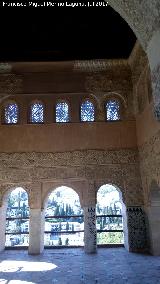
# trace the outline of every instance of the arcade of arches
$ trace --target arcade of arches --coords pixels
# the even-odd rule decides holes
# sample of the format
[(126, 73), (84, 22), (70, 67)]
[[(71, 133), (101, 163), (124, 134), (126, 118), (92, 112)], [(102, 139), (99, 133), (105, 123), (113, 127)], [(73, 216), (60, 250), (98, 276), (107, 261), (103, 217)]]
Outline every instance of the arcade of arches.
[[(159, 120), (160, 114), (160, 1), (116, 0), (109, 0), (109, 4), (127, 21), (135, 33), (138, 39), (129, 58), (124, 60), (99, 60), (91, 61), (27, 63), (17, 62), (0, 64), (1, 123), (0, 128), (0, 250), (4, 250), (5, 236), (5, 218), (6, 198), (10, 190), (21, 186), (28, 192), (30, 212), (30, 237), (29, 254), (36, 254), (41, 253), (43, 249), (43, 224), (44, 204), (50, 189), (63, 185), (73, 188), (79, 195), (85, 218), (85, 251), (91, 253), (96, 251), (96, 228), (93, 213), (96, 207), (96, 193), (102, 184), (114, 184), (121, 192), (124, 205), (123, 211), (124, 219), (125, 247), (130, 251), (149, 251), (154, 255), (160, 255), (160, 224), (159, 220), (160, 206), (160, 128)], [(105, 121), (104, 104), (107, 98), (113, 98), (120, 101), (121, 111), (119, 121)], [(71, 121), (64, 123), (55, 123), (55, 102), (61, 99), (69, 102)], [(89, 122), (79, 122), (79, 106), (85, 98), (89, 99), (93, 102), (95, 109), (95, 121)], [(44, 122), (39, 124), (29, 122), (30, 115), (28, 111), (30, 104), (34, 100), (43, 102), (45, 107)], [(15, 101), (19, 108), (18, 122), (14, 124), (5, 124), (3, 116), (5, 105), (11, 101)]]

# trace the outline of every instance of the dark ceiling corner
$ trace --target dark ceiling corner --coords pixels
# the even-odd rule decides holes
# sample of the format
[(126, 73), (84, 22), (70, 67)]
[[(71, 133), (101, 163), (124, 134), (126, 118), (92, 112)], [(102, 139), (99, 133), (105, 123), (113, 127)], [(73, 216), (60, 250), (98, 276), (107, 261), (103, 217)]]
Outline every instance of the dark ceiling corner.
[(0, 49), (0, 61), (58, 61), (79, 60), (102, 59), (128, 58), (133, 48), (136, 41), (136, 37), (126, 22), (122, 19), (118, 13), (114, 11), (110, 6), (100, 8), (73, 8), (29, 9), (18, 9), (8, 16), (8, 10), (2, 9), (0, 11), (1, 40)]

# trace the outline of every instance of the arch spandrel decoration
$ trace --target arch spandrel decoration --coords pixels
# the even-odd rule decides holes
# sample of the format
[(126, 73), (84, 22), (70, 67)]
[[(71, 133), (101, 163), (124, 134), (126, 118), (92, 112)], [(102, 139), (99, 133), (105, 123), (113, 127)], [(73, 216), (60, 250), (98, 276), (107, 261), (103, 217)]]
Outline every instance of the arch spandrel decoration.
[(22, 93), (23, 91), (23, 77), (22, 75), (8, 74), (0, 74), (0, 95), (1, 93), (4, 94), (5, 93), (9, 94), (13, 94)]

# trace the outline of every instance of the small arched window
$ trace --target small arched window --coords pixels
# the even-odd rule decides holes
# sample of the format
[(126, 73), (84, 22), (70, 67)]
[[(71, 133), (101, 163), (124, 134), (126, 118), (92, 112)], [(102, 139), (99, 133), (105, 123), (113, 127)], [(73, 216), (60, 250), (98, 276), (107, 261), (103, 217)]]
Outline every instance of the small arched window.
[(18, 106), (17, 104), (13, 102), (14, 103), (9, 103), (5, 106), (4, 113), (4, 119), (6, 124), (16, 124), (18, 121)]
[(69, 122), (69, 106), (67, 102), (58, 102), (56, 105), (56, 122)]
[(91, 101), (87, 100), (85, 100), (81, 105), (81, 121), (87, 122), (91, 122), (94, 121), (95, 117), (95, 110), (94, 105)]
[(120, 120), (120, 105), (119, 101), (115, 99), (110, 99), (112, 100), (108, 100), (106, 103), (106, 117), (107, 121), (115, 121)]
[(30, 119), (32, 123), (43, 123), (44, 121), (44, 105), (42, 103), (38, 102), (37, 103), (33, 103), (31, 106), (31, 108)]

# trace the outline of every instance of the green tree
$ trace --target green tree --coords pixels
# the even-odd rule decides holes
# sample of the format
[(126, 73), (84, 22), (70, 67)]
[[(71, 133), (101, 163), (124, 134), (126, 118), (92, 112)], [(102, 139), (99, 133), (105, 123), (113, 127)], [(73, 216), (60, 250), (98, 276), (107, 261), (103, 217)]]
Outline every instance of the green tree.
[(21, 208), (21, 213), (22, 217), (27, 217), (28, 213), (27, 215), (28, 212), (28, 209), (24, 202), (23, 201), (22, 210)]
[(60, 211), (59, 206), (58, 204), (55, 208), (54, 214), (55, 216), (59, 216), (60, 215)]
[(67, 246), (69, 245), (69, 240), (70, 239), (66, 238), (65, 243), (66, 247)]
[(62, 229), (62, 226), (60, 221), (59, 226), (59, 230), (61, 233)]
[(67, 203), (66, 206), (66, 211), (65, 215), (68, 216), (69, 214), (68, 215), (69, 211), (69, 207)]
[(66, 226), (66, 231), (70, 230), (69, 229), (69, 223), (67, 221)]
[(62, 241), (60, 236), (58, 240), (58, 245), (62, 245)]
[(62, 207), (60, 207), (60, 215), (65, 216), (66, 212), (65, 214), (64, 206), (64, 202)]

